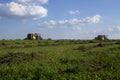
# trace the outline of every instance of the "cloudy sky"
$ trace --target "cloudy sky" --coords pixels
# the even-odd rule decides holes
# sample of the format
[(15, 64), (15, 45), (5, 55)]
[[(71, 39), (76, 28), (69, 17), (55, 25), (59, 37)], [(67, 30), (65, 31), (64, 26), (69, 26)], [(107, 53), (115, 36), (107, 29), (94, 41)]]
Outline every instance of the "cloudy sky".
[(0, 0), (0, 39), (14, 39), (21, 38), (21, 39), (25, 38), (28, 33), (39, 33), (41, 34), (43, 38), (62, 39), (92, 39), (96, 36), (100, 34), (103, 34), (108, 36), (108, 38), (115, 39), (120, 39), (120, 9), (119, 11), (120, 5), (120, 0)]

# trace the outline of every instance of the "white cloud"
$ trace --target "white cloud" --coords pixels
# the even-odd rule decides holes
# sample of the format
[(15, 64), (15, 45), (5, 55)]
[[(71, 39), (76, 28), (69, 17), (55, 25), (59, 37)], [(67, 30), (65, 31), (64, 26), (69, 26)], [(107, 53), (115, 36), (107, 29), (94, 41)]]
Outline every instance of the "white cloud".
[(88, 23), (99, 23), (100, 21), (101, 16), (100, 15), (96, 15), (92, 17), (88, 17), (83, 20), (83, 22)]
[(75, 11), (71, 10), (67, 13), (74, 15), (75, 14), (79, 14), (81, 12), (78, 10), (73, 10)]
[(117, 26), (116, 28), (119, 32), (120, 30), (120, 26)]
[(55, 21), (56, 20), (45, 21), (39, 24), (38, 26), (41, 28), (42, 27), (43, 28), (47, 28), (45, 27), (50, 28), (68, 28), (77, 29), (81, 29), (81, 25), (82, 26), (86, 24), (93, 24), (98, 23), (102, 20), (100, 20), (101, 16), (100, 15), (96, 15), (92, 17), (87, 17), (83, 19), (79, 19), (75, 18), (67, 20), (63, 20)]
[[(18, 19), (37, 19), (42, 18), (47, 16), (47, 14), (48, 10), (45, 8), (39, 5), (35, 4), (29, 4), (34, 2), (33, 1), (35, 2), (40, 1), (42, 4), (48, 1), (46, 0), (35, 0), (37, 1), (31, 0), (18, 0), (14, 1), (13, 1), (9, 3), (0, 3), (0, 15), (2, 18), (6, 17), (4, 18)], [(31, 3), (27, 4), (22, 4), (25, 3), (28, 1)], [(21, 1), (21, 3), (17, 2), (17, 1)]]
[(108, 28), (107, 31), (110, 32), (120, 32), (120, 26), (115, 26), (117, 27)]
[(120, 27), (118, 26), (114, 27), (113, 27), (102, 29), (98, 30), (100, 29), (94, 31), (90, 33), (87, 34), (96, 34), (100, 35), (98, 34), (111, 35), (116, 34), (120, 32)]
[(15, 0), (15, 2), (25, 4), (45, 4), (49, 1), (47, 0)]

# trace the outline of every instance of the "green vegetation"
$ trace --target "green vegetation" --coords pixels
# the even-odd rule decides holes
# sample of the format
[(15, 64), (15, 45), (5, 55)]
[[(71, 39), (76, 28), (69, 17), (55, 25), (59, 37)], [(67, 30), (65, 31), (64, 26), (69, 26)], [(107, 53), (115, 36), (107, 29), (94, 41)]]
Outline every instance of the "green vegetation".
[(0, 80), (119, 80), (120, 78), (120, 42), (119, 40), (101, 41), (103, 42), (92, 40), (53, 40), (50, 39), (46, 40), (1, 40), (0, 43)]

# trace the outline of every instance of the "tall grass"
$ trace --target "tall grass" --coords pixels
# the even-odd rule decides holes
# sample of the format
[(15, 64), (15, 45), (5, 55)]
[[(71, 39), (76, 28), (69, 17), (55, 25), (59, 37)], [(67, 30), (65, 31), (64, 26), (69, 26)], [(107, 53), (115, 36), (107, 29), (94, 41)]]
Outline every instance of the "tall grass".
[(101, 42), (92, 40), (1, 40), (0, 43), (0, 80), (119, 80), (120, 78), (120, 53), (120, 49), (119, 40), (115, 41), (116, 40), (112, 41)]

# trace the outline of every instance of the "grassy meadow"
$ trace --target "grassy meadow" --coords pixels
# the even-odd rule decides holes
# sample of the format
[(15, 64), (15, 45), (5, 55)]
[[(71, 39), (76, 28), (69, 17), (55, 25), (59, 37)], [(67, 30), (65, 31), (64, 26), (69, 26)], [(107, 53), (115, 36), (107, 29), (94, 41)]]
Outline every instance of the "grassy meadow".
[(0, 40), (0, 80), (120, 80), (120, 40), (99, 41), (91, 40)]

